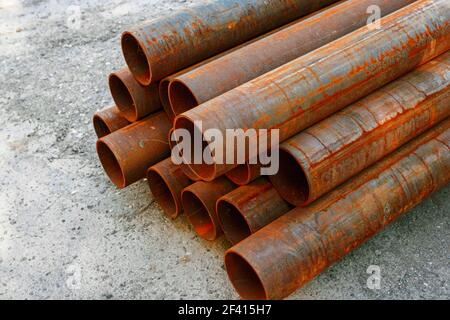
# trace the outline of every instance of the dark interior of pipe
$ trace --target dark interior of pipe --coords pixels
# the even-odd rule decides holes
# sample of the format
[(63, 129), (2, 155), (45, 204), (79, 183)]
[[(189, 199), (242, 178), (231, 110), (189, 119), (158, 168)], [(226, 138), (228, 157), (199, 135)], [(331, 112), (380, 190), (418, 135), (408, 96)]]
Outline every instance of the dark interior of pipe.
[(232, 244), (236, 244), (245, 239), (251, 235), (251, 230), (243, 216), (240, 212), (235, 206), (228, 202), (223, 200), (220, 200), (217, 205), (217, 211), (222, 228), (226, 237)]
[(111, 133), (111, 131), (107, 125), (101, 117), (97, 115), (94, 115), (93, 119), (93, 123), (94, 129), (99, 139)]
[(228, 275), (231, 282), (241, 297), (246, 300), (263, 300), (267, 299), (266, 293), (262, 283), (255, 271), (252, 267), (244, 258), (237, 254), (233, 252), (227, 252), (225, 256), (225, 264)]
[(309, 197), (309, 184), (306, 176), (303, 170), (296, 160), (291, 154), (280, 148), (280, 167), (278, 173), (275, 175), (270, 177), (270, 179), (276, 189), (284, 199), (292, 204), (299, 205), (307, 201)]
[(131, 72), (134, 76), (141, 84), (146, 85), (150, 85), (152, 76), (150, 66), (143, 50), (138, 40), (130, 33), (124, 33), (122, 36), (121, 42), (123, 54), (127, 64)]
[(234, 183), (241, 186), (243, 185), (247, 185), (249, 183), (250, 177), (250, 169), (249, 165), (245, 164), (244, 165), (240, 165), (226, 174), (227, 177)]
[(176, 199), (165, 180), (161, 176), (160, 174), (153, 170), (149, 170), (147, 174), (148, 183), (151, 191), (155, 200), (169, 217), (174, 218), (178, 215), (179, 210), (178, 205)]
[(176, 116), (198, 106), (198, 102), (194, 95), (191, 91), (186, 85), (181, 82), (177, 81), (173, 81), (170, 85), (169, 92), (169, 98), (172, 109)]
[(101, 140), (97, 141), (97, 150), (98, 156), (103, 167), (106, 173), (112, 182), (119, 188), (125, 188), (125, 178), (123, 174), (122, 170), (114, 154), (108, 146), (108, 145)]
[[(212, 181), (215, 177), (216, 169), (214, 164), (207, 164), (202, 161), (196, 165), (194, 162), (195, 146), (194, 139), (195, 135), (202, 136), (202, 134), (192, 121), (183, 117), (181, 117), (176, 119), (175, 126), (175, 130), (179, 129), (183, 129), (187, 130), (190, 134), (191, 144), (191, 157), (186, 159), (186, 154), (182, 154), (185, 161), (193, 171), (196, 174), (203, 180), (208, 181)], [(207, 152), (210, 153), (208, 143), (205, 141), (203, 141), (202, 148), (202, 154)]]
[(128, 89), (121, 79), (117, 76), (115, 74), (111, 74), (109, 78), (109, 85), (112, 97), (119, 110), (122, 112), (124, 117), (128, 119), (132, 120), (136, 119), (136, 111), (133, 99)]
[(161, 102), (165, 109), (170, 109), (169, 92), (169, 87), (170, 81), (167, 79), (162, 79), (159, 85), (159, 93)]
[(182, 194), (182, 201), (184, 210), (188, 219), (192, 225), (195, 231), (201, 238), (209, 240), (214, 240), (216, 236), (215, 226), (210, 216), (206, 207), (203, 203), (193, 192), (189, 191), (184, 191)]

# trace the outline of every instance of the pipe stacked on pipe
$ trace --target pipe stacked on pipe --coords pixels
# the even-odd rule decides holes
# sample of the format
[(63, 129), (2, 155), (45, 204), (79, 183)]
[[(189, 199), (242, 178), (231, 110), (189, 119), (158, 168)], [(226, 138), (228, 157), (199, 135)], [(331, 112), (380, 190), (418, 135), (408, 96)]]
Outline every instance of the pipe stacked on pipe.
[[(121, 43), (126, 67), (110, 74), (108, 83), (115, 105), (94, 113), (93, 124), (98, 137), (97, 151), (100, 162), (111, 181), (121, 189), (146, 178), (154, 199), (169, 218), (176, 219), (184, 214), (198, 236), (210, 242), (224, 235), (233, 246), (225, 253), (225, 264), (230, 281), (244, 299), (280, 299), (286, 297), (414, 206), (450, 182), (450, 166), (450, 4), (448, 0), (245, 1), (239, 0), (215, 0), (179, 11), (124, 32)], [(191, 159), (178, 145), (178, 129), (202, 135), (210, 128), (223, 133), (228, 129), (257, 129), (280, 130), (280, 169), (272, 176), (262, 176), (264, 164), (252, 162), (247, 151), (244, 163), (218, 163), (212, 154), (212, 162), (191, 163)], [(367, 23), (369, 6), (378, 6), (382, 17), (377, 25)], [(203, 135), (203, 151), (209, 151), (212, 141)], [(230, 152), (224, 146), (223, 153), (236, 159), (236, 151)], [(175, 162), (180, 157), (185, 163)]]

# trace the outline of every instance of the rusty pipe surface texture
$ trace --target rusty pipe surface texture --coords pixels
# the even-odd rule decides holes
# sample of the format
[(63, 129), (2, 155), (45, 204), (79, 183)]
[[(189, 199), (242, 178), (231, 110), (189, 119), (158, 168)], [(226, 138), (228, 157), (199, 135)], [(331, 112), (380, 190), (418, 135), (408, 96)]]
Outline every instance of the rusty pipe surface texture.
[(93, 126), (97, 136), (99, 138), (109, 135), (109, 134), (127, 126), (130, 125), (130, 122), (121, 116), (119, 109), (115, 106), (105, 108), (101, 110), (94, 113), (93, 120)]
[(216, 204), (218, 199), (230, 192), (236, 187), (233, 183), (224, 177), (221, 177), (211, 182), (207, 182), (199, 181), (184, 189), (182, 193), (182, 204), (188, 219), (198, 236), (206, 240), (212, 241), (218, 238), (222, 233), (216, 210)]
[(121, 39), (123, 53), (128, 66), (136, 78), (141, 84), (146, 85), (160, 80), (167, 76), (192, 65), (283, 25), (337, 1), (338, 0), (285, 0), (271, 1), (249, 0), (215, 0), (180, 10), (170, 15), (152, 21), (129, 31), (124, 32)]
[(171, 124), (167, 116), (164, 112), (159, 112), (144, 119), (112, 133), (97, 141), (97, 154), (104, 169), (111, 181), (119, 188), (124, 188), (146, 177), (148, 168), (170, 156), (170, 149), (167, 139)]
[(282, 144), (280, 148), (280, 169), (276, 175), (269, 177), (272, 183), (285, 200), (297, 206), (307, 205), (361, 171), (376, 162), (402, 145), (446, 118), (450, 115), (450, 51), (435, 59), (352, 105), (306, 130)]
[(226, 173), (226, 177), (234, 183), (239, 186), (243, 186), (247, 185), (257, 179), (261, 176), (261, 166), (257, 164), (251, 164), (248, 162), (238, 166), (232, 170)]
[(183, 212), (183, 209), (181, 201), (181, 192), (193, 182), (183, 173), (180, 166), (174, 164), (171, 158), (167, 158), (167, 159), (151, 167), (147, 173), (147, 178), (149, 186), (155, 200), (161, 207), (168, 217), (175, 219)]
[(273, 187), (269, 180), (265, 178), (260, 178), (248, 185), (240, 187), (232, 191), (218, 200), (216, 207), (219, 221), (226, 238), (233, 244), (238, 243), (278, 218), (290, 211), (293, 208), (285, 201), (281, 197)]
[(395, 152), (306, 208), (298, 207), (259, 231), (226, 252), (225, 259), (226, 268), (230, 279), (235, 288), (244, 299), (283, 299), (315, 277), (380, 231), (390, 223), (449, 182), (450, 178), (450, 120), (447, 120), (413, 140)]
[(109, 88), (114, 101), (124, 117), (131, 122), (135, 122), (162, 108), (162, 105), (159, 96), (158, 84), (153, 84), (149, 86), (143, 86), (137, 82), (127, 67), (123, 69), (111, 74), (109, 77)]
[[(379, 28), (364, 27), (264, 75), (230, 91), (178, 116), (175, 121), (175, 129), (181, 128), (202, 133), (211, 129), (219, 130), (224, 138), (224, 147), (223, 154), (227, 154), (226, 146), (233, 145), (236, 151), (236, 141), (226, 141), (226, 129), (257, 129), (257, 134), (261, 134), (261, 129), (279, 129), (280, 143), (310, 126), (338, 111), (446, 51), (450, 48), (450, 2), (446, 0), (420, 0), (381, 19)], [(237, 164), (221, 163), (217, 161), (213, 163), (192, 164), (192, 159), (186, 159), (197, 174), (204, 180), (209, 181), (233, 169)], [(212, 141), (205, 139), (207, 143), (204, 151), (208, 152), (208, 144)], [(265, 150), (257, 150), (261, 153)]]
[(366, 25), (368, 20), (367, 9), (374, 4), (381, 9), (381, 17), (389, 14), (415, 1), (416, 0), (402, 0), (398, 1), (386, 0), (349, 0), (340, 2), (336, 5), (309, 16), (290, 26), (209, 63), (201, 66), (193, 70), (174, 77), (170, 86), (171, 105), (176, 116), (264, 74), (353, 31)]

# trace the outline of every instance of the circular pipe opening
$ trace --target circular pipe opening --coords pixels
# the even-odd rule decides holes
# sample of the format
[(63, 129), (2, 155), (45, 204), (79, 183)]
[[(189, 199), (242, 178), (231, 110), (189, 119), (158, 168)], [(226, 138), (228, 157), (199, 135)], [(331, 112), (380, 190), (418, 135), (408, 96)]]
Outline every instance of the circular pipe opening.
[(303, 205), (309, 200), (309, 183), (306, 175), (299, 163), (296, 161), (295, 157), (285, 150), (280, 149), (280, 168), (277, 174), (269, 177), (276, 190), (277, 190), (284, 199), (290, 203), (298, 206)]
[(215, 164), (207, 164), (203, 162), (203, 156), (206, 152), (211, 153), (209, 149), (208, 143), (202, 139), (202, 150), (198, 150), (197, 152), (201, 152), (202, 158), (201, 163), (195, 163), (194, 159), (195, 151), (196, 146), (194, 142), (196, 136), (203, 137), (202, 132), (198, 128), (190, 119), (183, 117), (178, 117), (175, 121), (175, 134), (177, 129), (184, 129), (188, 131), (190, 135), (191, 153), (190, 158), (186, 154), (182, 154), (185, 164), (187, 164), (198, 177), (205, 181), (210, 181), (214, 180), (216, 173), (216, 168)]
[(124, 57), (127, 64), (130, 70), (133, 75), (141, 84), (146, 86), (150, 85), (152, 76), (150, 66), (146, 56), (145, 51), (138, 39), (132, 34), (126, 31), (122, 36), (121, 40), (121, 44)]
[(229, 279), (236, 290), (241, 297), (246, 300), (267, 300), (268, 298), (262, 282), (253, 267), (240, 255), (234, 252), (230, 251), (225, 254), (225, 265)]
[(208, 240), (214, 240), (216, 237), (216, 232), (214, 223), (205, 205), (198, 196), (189, 190), (185, 190), (182, 194), (182, 202), (184, 210), (188, 219), (192, 225), (196, 233), (202, 238)]
[(217, 204), (217, 211), (220, 223), (227, 239), (234, 245), (240, 242), (248, 237), (252, 234), (251, 230), (245, 218), (239, 210), (232, 204), (225, 200), (220, 200)]
[(199, 104), (195, 96), (189, 88), (183, 83), (177, 80), (175, 80), (169, 84), (169, 99), (172, 110), (176, 116), (177, 115), (181, 114), (198, 106)]
[(161, 207), (166, 214), (172, 219), (176, 218), (179, 214), (180, 210), (178, 200), (177, 202), (176, 196), (169, 187), (167, 182), (156, 170), (150, 169), (147, 173), (147, 177), (150, 189), (156, 201)]
[(97, 143), (97, 153), (100, 161), (106, 173), (112, 182), (119, 188), (123, 188), (126, 186), (125, 179), (122, 169), (116, 157), (107, 144), (104, 141), (100, 140)]
[(250, 181), (250, 166), (247, 164), (241, 164), (226, 174), (227, 178), (231, 180), (234, 183), (240, 186), (247, 185)]
[(99, 139), (110, 134), (111, 132), (110, 128), (108, 126), (105, 122), (100, 116), (96, 114), (93, 118), (93, 126), (97, 136)]
[(133, 121), (137, 119), (137, 114), (134, 101), (127, 87), (123, 81), (115, 74), (111, 74), (109, 78), (109, 85), (110, 91), (114, 101), (118, 108), (125, 118), (129, 120), (129, 121)]

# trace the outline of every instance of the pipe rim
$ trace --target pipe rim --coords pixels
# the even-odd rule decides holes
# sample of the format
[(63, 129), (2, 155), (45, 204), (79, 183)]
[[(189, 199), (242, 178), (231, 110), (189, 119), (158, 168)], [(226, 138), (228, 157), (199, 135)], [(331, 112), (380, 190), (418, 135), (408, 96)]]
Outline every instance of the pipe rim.
[(113, 184), (115, 184), (118, 188), (123, 189), (126, 185), (126, 181), (124, 173), (120, 163), (117, 158), (112, 149), (103, 139), (97, 141), (96, 147), (98, 156), (102, 166), (107, 175)]
[(248, 237), (252, 234), (251, 228), (246, 219), (244, 215), (233, 202), (225, 198), (223, 198), (218, 200), (216, 207), (216, 209), (219, 221), (226, 238), (234, 245), (237, 244)]
[[(183, 156), (184, 163), (190, 167), (190, 168), (201, 180), (209, 182), (213, 181), (216, 177), (217, 168), (214, 160), (212, 164), (201, 163), (203, 164), (194, 164), (193, 158), (194, 152), (194, 133), (197, 132), (203, 137), (204, 137), (203, 133), (195, 124), (191, 119), (185, 116), (181, 115), (175, 119), (174, 127), (176, 132), (177, 129), (183, 129), (187, 130), (190, 134), (191, 138), (191, 147), (192, 145), (191, 154), (191, 160)], [(209, 144), (207, 141), (203, 141), (202, 153), (206, 151), (204, 150), (209, 150)]]
[(132, 32), (123, 32), (121, 39), (121, 44), (123, 55), (128, 66), (131, 72), (138, 82), (145, 86), (150, 85), (152, 80), (152, 75), (151, 64), (146, 55), (146, 48)]
[(183, 82), (175, 79), (175, 80), (171, 81), (168, 88), (168, 93), (169, 101), (172, 111), (175, 115), (179, 115), (194, 108), (198, 106), (199, 104), (198, 100), (195, 95), (189, 87)]
[(226, 177), (234, 183), (239, 186), (243, 186), (249, 184), (251, 179), (251, 171), (250, 166), (247, 162), (247, 164), (242, 164), (238, 166), (232, 170), (227, 173), (226, 172)]
[(98, 138), (100, 139), (110, 134), (112, 131), (111, 129), (102, 117), (96, 113), (93, 117), (93, 123), (94, 131), (95, 131)]
[(155, 200), (160, 206), (162, 208), (166, 215), (173, 219), (177, 218), (181, 212), (181, 208), (179, 202), (175, 193), (169, 186), (170, 185), (168, 181), (163, 174), (159, 172), (156, 168), (150, 168), (147, 173), (147, 179), (150, 189)]
[[(268, 300), (269, 297), (263, 282), (257, 271), (245, 257), (232, 249), (229, 249), (225, 254), (225, 268), (231, 283), (239, 295), (245, 300)], [(247, 280), (241, 281), (242, 278)]]
[(109, 77), (108, 81), (111, 95), (117, 107), (125, 119), (131, 122), (137, 121), (138, 116), (136, 107), (136, 103), (128, 87), (124, 81), (117, 74), (113, 73)]
[(201, 198), (193, 191), (189, 189), (185, 189), (182, 193), (181, 197), (182, 201), (182, 205), (187, 218), (197, 235), (202, 238), (209, 241), (214, 241), (217, 237), (217, 227), (209, 211), (207, 206)]
[(293, 154), (284, 148), (280, 148), (279, 158), (280, 162), (279, 170), (277, 174), (269, 177), (270, 180), (275, 188), (283, 199), (296, 206), (304, 206), (309, 202), (310, 196), (310, 181), (308, 176), (302, 166)]

